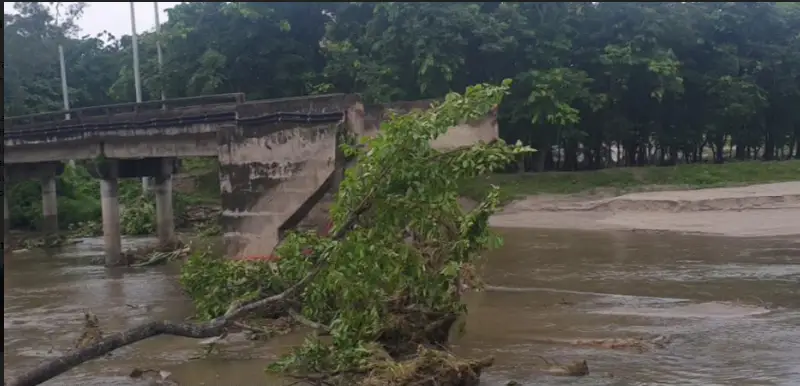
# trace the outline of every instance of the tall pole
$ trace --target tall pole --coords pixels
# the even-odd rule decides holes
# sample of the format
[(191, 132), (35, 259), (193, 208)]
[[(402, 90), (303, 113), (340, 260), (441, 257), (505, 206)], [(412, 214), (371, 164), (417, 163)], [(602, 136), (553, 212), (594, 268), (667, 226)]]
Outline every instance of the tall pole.
[[(136, 103), (142, 103), (142, 95), (139, 65), (138, 38), (136, 29), (135, 10), (134, 2), (129, 2), (130, 6), (130, 14), (132, 34), (133, 67), (136, 98)], [(142, 189), (144, 193), (149, 191), (149, 177), (142, 177)]]
[(135, 83), (136, 99), (137, 104), (142, 102), (141, 82), (140, 78), (139, 63), (138, 40), (136, 28), (135, 11), (134, 2), (130, 2), (130, 12), (132, 35), (133, 64), (134, 80)]
[[(69, 95), (67, 79), (66, 74), (66, 70), (65, 57), (64, 52), (63, 45), (59, 44), (58, 48), (60, 67), (60, 71), (62, 91), (63, 101), (63, 105), (65, 112), (65, 120), (71, 120), (71, 115), (68, 111), (70, 110)], [(75, 160), (69, 160), (69, 165), (75, 167)]]
[(157, 57), (159, 69), (159, 75), (161, 79), (160, 83), (161, 89), (161, 101), (166, 99), (163, 78), (163, 58), (161, 42), (161, 31), (159, 15), (159, 11), (158, 2), (154, 2), (155, 21), (156, 43), (157, 53)]
[(59, 44), (58, 49), (60, 65), (60, 71), (62, 91), (64, 109), (67, 113), (65, 115), (65, 119), (68, 120), (71, 118), (68, 112), (70, 109), (68, 88), (66, 74), (66, 69), (64, 52), (63, 45)]

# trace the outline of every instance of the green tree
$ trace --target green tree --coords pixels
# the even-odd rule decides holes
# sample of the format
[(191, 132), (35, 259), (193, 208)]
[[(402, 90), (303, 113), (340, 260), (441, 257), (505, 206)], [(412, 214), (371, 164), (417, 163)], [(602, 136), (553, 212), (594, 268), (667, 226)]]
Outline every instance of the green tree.
[[(709, 148), (716, 163), (728, 158), (786, 159), (800, 156), (800, 55), (800, 7), (795, 3), (632, 3), (584, 2), (502, 3), (476, 2), (448, 3), (183, 3), (169, 10), (169, 20), (161, 26), (165, 60), (161, 77), (155, 55), (156, 35), (151, 32), (141, 34), (140, 45), (145, 100), (158, 98), (163, 88), (169, 98), (228, 92), (245, 92), (251, 100), (330, 92), (360, 93), (368, 103), (437, 98), (470, 84), (515, 79), (511, 92), (500, 107), (500, 134), (508, 141), (520, 140), (541, 150), (522, 161), (520, 170), (573, 170), (618, 165), (673, 164), (679, 162), (702, 162)], [(5, 15), (4, 28), (4, 112), (12, 115), (60, 108), (57, 44), (65, 46), (73, 106), (134, 100), (130, 37), (79, 37), (74, 25), (82, 7), (59, 11), (40, 3), (18, 3), (15, 15)]]

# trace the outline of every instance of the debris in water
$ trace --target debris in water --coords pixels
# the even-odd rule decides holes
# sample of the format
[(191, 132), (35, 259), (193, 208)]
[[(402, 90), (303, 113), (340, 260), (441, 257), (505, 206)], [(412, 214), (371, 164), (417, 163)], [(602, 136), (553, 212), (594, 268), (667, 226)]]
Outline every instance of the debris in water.
[(549, 361), (543, 357), (539, 356), (549, 367), (542, 370), (544, 373), (555, 376), (584, 376), (589, 375), (589, 368), (586, 360), (578, 360), (566, 365), (559, 364), (555, 361)]
[(171, 261), (180, 260), (188, 257), (191, 252), (191, 244), (185, 244), (179, 240), (172, 243), (164, 245), (150, 246), (126, 251), (122, 253), (123, 259), (130, 267), (143, 267), (161, 264)]
[(579, 360), (581, 361), (576, 361), (567, 365), (558, 365), (552, 366), (544, 370), (548, 374), (556, 376), (584, 376), (589, 375), (589, 371), (588, 364), (586, 360)]
[(134, 368), (129, 375), (129, 377), (135, 379), (139, 379), (146, 378), (152, 381), (155, 381), (155, 384), (160, 385), (177, 385), (177, 383), (168, 379), (171, 375), (171, 372), (162, 370), (146, 369)]
[(558, 305), (565, 306), (571, 306), (575, 305), (575, 302), (568, 301), (563, 298), (561, 298), (561, 299), (558, 303)]
[(412, 359), (396, 362), (390, 359), (386, 359), (382, 362), (376, 363), (369, 375), (358, 384), (362, 386), (418, 386), (429, 385), (452, 386), (469, 386), (478, 385), (480, 376), (483, 369), (493, 364), (493, 358), (490, 357), (478, 360), (466, 360), (458, 358), (445, 351), (425, 348), (420, 346), (416, 354)]
[(85, 311), (84, 316), (84, 326), (83, 331), (79, 338), (75, 341), (74, 348), (79, 349), (90, 346), (100, 341), (103, 337), (103, 333), (99, 325), (99, 321), (96, 315)]

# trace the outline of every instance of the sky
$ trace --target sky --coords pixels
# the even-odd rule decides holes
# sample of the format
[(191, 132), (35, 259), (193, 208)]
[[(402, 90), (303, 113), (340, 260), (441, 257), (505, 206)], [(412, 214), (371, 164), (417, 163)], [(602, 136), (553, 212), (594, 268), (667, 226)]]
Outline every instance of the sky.
[[(130, 2), (88, 2), (83, 15), (77, 25), (82, 29), (78, 36), (89, 35), (93, 36), (105, 30), (117, 37), (131, 34), (130, 11)], [(154, 2), (134, 2), (137, 32), (153, 30), (155, 25)], [(158, 6), (160, 10), (160, 21), (164, 23), (167, 19), (166, 9), (174, 6), (180, 2), (159, 2)], [(4, 12), (13, 12), (13, 2), (4, 2)]]

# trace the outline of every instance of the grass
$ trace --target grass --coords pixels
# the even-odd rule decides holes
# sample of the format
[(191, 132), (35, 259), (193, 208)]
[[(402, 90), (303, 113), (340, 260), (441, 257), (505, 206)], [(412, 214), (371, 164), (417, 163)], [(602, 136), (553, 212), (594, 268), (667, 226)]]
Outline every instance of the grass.
[(501, 202), (505, 203), (526, 196), (541, 194), (569, 194), (589, 192), (599, 189), (614, 191), (619, 194), (655, 186), (690, 189), (744, 185), (764, 183), (800, 180), (800, 160), (774, 162), (733, 162), (725, 164), (694, 164), (663, 167), (616, 168), (596, 171), (528, 173), (522, 174), (497, 174), (464, 183), (462, 187), (462, 195), (475, 199), (481, 199), (492, 184), (501, 187)]

